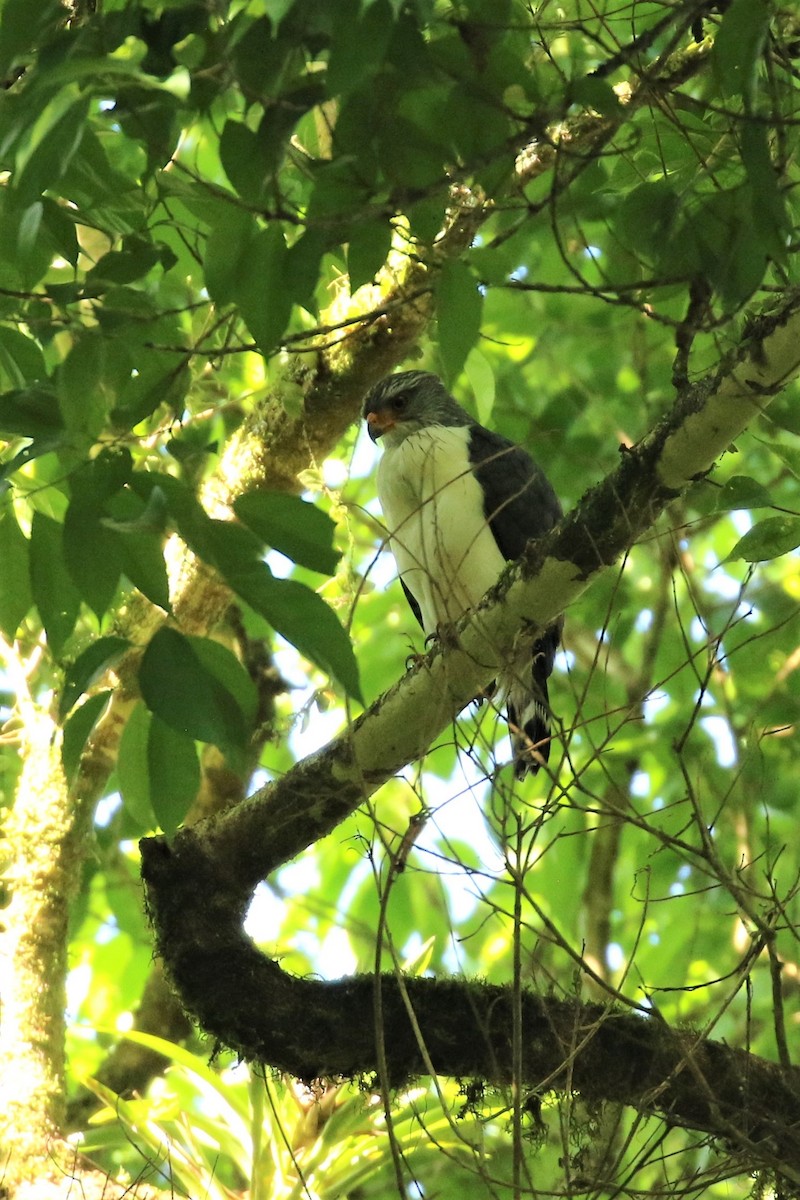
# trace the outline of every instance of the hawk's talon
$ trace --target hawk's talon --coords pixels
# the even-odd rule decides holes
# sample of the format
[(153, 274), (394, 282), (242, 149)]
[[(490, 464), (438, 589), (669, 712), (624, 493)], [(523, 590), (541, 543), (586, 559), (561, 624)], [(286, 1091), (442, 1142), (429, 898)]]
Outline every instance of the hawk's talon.
[(409, 671), (418, 667), (425, 661), (427, 655), (415, 652), (408, 654), (405, 660), (405, 670)]

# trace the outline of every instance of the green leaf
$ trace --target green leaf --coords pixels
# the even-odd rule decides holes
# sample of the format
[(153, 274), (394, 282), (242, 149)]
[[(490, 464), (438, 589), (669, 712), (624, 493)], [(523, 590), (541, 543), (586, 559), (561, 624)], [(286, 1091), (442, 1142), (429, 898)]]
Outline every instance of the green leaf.
[(800, 481), (800, 447), (788, 446), (782, 443), (772, 441), (763, 443), (781, 460), (792, 474)]
[(437, 300), (439, 349), (448, 382), (456, 378), (462, 369), (469, 352), (479, 336), (483, 305), (483, 298), (478, 289), (476, 280), (467, 266), (458, 259), (443, 264), (437, 288)]
[(113, 635), (99, 639), (88, 646), (66, 670), (58, 706), (58, 719), (62, 722), (79, 698), (103, 673), (107, 668), (117, 662), (131, 645), (126, 638)]
[(18, 330), (2, 325), (0, 329), (0, 369), (8, 385), (14, 388), (23, 388), (28, 384), (44, 381), (48, 375), (41, 349), (35, 341)]
[(350, 234), (347, 253), (347, 263), (351, 292), (355, 292), (361, 286), (372, 281), (385, 262), (390, 250), (392, 238), (392, 227), (386, 219), (361, 222), (356, 224)]
[(746, 107), (752, 110), (756, 100), (758, 88), (758, 67), (764, 48), (768, 31), (770, 15), (767, 0), (734, 0), (725, 13), (713, 47), (713, 61), (716, 73), (722, 87), (729, 95), (741, 95)]
[(104, 690), (91, 696), (71, 714), (64, 727), (62, 742), (62, 761), (67, 780), (71, 785), (79, 768), (82, 753), (91, 732), (113, 694), (112, 690)]
[(171, 611), (168, 574), (164, 557), (164, 539), (160, 534), (129, 531), (122, 533), (118, 541), (121, 557), (122, 571), (131, 583), (135, 587), (154, 604), (167, 612)]
[(143, 698), (149, 709), (172, 728), (194, 739), (215, 744), (224, 751), (243, 749), (247, 739), (247, 730), (242, 710), (232, 694), (201, 661), (191, 640), (172, 628), (164, 627), (153, 636), (144, 653), (139, 671), (139, 684)]
[(744, 476), (732, 476), (716, 494), (714, 507), (716, 511), (727, 511), (771, 506), (773, 502), (768, 492), (762, 485), (752, 478)]
[(85, 434), (92, 438), (98, 437), (106, 415), (107, 408), (101, 384), (105, 364), (106, 350), (104, 337), (96, 331), (89, 330), (82, 333), (75, 342), (70, 352), (59, 368), (58, 377), (59, 408), (69, 431)]
[(123, 564), (123, 556), (118, 535), (102, 524), (102, 511), (91, 504), (79, 500), (71, 502), (65, 516), (63, 531), (63, 550), (66, 567), (79, 594), (99, 619), (108, 611), (118, 586)]
[(287, 325), (292, 306), (291, 284), (286, 275), (287, 248), (282, 228), (274, 221), (265, 229), (258, 232), (249, 245), (245, 259), (240, 265), (234, 287), (234, 298), (246, 323), (262, 354), (267, 357), (274, 351)]
[(285, 267), (285, 275), (290, 287), (293, 301), (316, 312), (314, 294), (320, 275), (322, 256), (328, 248), (330, 238), (326, 231), (319, 228), (306, 228), (302, 234), (288, 249)]
[(263, 160), (260, 143), (257, 134), (241, 121), (228, 119), (223, 128), (219, 144), (220, 159), (228, 179), (239, 195), (251, 203), (258, 203), (262, 200), (266, 174), (266, 165)]
[(311, 661), (340, 683), (346, 692), (363, 704), (357, 664), (350, 639), (331, 608), (312, 590), (295, 581), (274, 578), (265, 563), (256, 564), (248, 571), (226, 575), (227, 580), (239, 595), (281, 635)]
[(205, 280), (209, 293), (218, 305), (227, 305), (233, 300), (240, 275), (249, 258), (250, 248), (257, 231), (255, 219), (251, 214), (231, 204), (218, 218), (207, 240), (204, 266)]
[(149, 350), (145, 361), (136, 375), (126, 380), (120, 388), (116, 404), (110, 414), (110, 419), (115, 428), (127, 430), (146, 418), (162, 406), (168, 405), (178, 413), (192, 377), (184, 362), (176, 362), (176, 354)]
[(182, 823), (199, 791), (201, 783), (201, 770), (196, 748), (193, 739), (179, 732), (154, 715), (151, 720), (147, 742), (147, 763), (150, 803), (159, 826), (167, 837), (171, 837)]
[(495, 377), (490, 363), (487, 358), (475, 348), (469, 353), (465, 366), (465, 372), (475, 398), (476, 410), (479, 422), (487, 426), (490, 420), (495, 400)]
[(225, 646), (211, 638), (189, 637), (189, 642), (201, 663), (234, 697), (248, 725), (251, 725), (256, 715), (258, 700), (257, 690), (251, 676), (233, 652)]
[(592, 109), (601, 115), (613, 117), (617, 114), (620, 108), (620, 102), (611, 85), (604, 79), (594, 76), (585, 76), (570, 82), (567, 86), (567, 95), (568, 103), (574, 103), (588, 109)]
[(45, 189), (54, 187), (65, 173), (82, 140), (90, 103), (89, 96), (80, 95), (70, 103), (71, 90), (65, 89), (56, 93), (55, 97), (44, 107), (32, 129), (28, 131), (17, 159), (17, 170), (13, 180), (14, 191), (24, 205), (38, 200)]
[(29, 0), (5, 0), (0, 18), (0, 75), (4, 80), (8, 75), (11, 67), (30, 50), (41, 48), (41, 41), (52, 26), (63, 21), (63, 8), (59, 0), (39, 0), (32, 6)]
[(124, 559), (121, 537), (105, 521), (105, 506), (110, 497), (114, 497), (131, 477), (131, 457), (126, 449), (105, 449), (74, 473), (71, 481), (72, 499), (65, 515), (63, 536), (64, 558), (69, 573), (81, 597), (99, 618), (109, 609), (118, 586)]
[(164, 543), (168, 512), (166, 498), (162, 489), (156, 485), (152, 489), (146, 501), (129, 487), (111, 497), (105, 507), (107, 515), (100, 518), (102, 526), (118, 535), (118, 545), (122, 558), (122, 570), (133, 585), (155, 604), (169, 612), (169, 583), (164, 554)]
[(12, 505), (6, 502), (0, 510), (0, 598), (0, 628), (11, 641), (15, 638), (19, 626), (33, 603), (30, 583), (29, 550), (28, 542), (19, 527)]
[(124, 249), (111, 251), (102, 256), (86, 275), (86, 287), (93, 287), (98, 283), (108, 282), (119, 285), (127, 284), (142, 278), (161, 260), (158, 248), (150, 243), (136, 239), (131, 239)]
[(124, 806), (142, 830), (154, 829), (157, 824), (150, 797), (150, 777), (147, 751), (151, 723), (153, 718), (143, 703), (138, 703), (128, 718), (121, 736), (117, 759), (116, 776)]
[(780, 516), (767, 518), (754, 525), (736, 544), (724, 561), (743, 559), (748, 562), (759, 562), (775, 559), (797, 548), (800, 544), (800, 517)]
[(329, 95), (345, 95), (360, 85), (365, 78), (377, 72), (383, 62), (393, 29), (393, 15), (389, 4), (382, 0), (375, 0), (368, 6), (362, 6), (359, 0), (338, 0), (327, 73), (327, 87)]
[(50, 649), (55, 659), (59, 659), (65, 642), (73, 631), (80, 607), (80, 597), (66, 568), (63, 546), (63, 527), (56, 520), (36, 511), (33, 517), (30, 544), (30, 569), (32, 594), (46, 633)]
[(335, 573), (340, 555), (333, 545), (335, 524), (328, 515), (314, 505), (288, 493), (258, 491), (246, 493), (237, 498), (233, 505), (236, 515), (268, 545), (284, 554), (298, 564), (327, 575)]
[(635, 253), (644, 254), (651, 258), (658, 258), (669, 244), (676, 216), (680, 209), (680, 201), (671, 184), (663, 180), (641, 183), (625, 195), (615, 215), (614, 227), (624, 245)]
[(56, 396), (45, 388), (33, 386), (25, 389), (6, 393), (0, 397), (0, 430), (7, 434), (14, 434), (35, 438), (50, 438), (64, 430), (64, 423), (60, 413)]
[(776, 261), (785, 259), (790, 225), (783, 191), (771, 157), (767, 129), (761, 121), (745, 120), (741, 130), (741, 154), (751, 188), (752, 221), (766, 253)]
[(150, 505), (153, 494), (156, 490), (162, 499), (155, 503), (165, 502), (167, 511), (183, 539), (191, 550), (207, 561), (214, 561), (211, 527), (212, 522), (192, 491), (184, 482), (164, 473), (153, 471), (136, 471), (131, 475), (130, 487)]

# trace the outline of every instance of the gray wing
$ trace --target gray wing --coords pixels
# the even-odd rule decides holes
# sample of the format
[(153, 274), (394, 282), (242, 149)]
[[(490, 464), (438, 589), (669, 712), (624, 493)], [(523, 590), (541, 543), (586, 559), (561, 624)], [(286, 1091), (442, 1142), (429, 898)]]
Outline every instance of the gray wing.
[[(554, 490), (539, 467), (525, 449), (475, 423), (470, 430), (470, 458), (484, 494), (484, 513), (500, 552), (508, 562), (520, 557), (529, 541), (542, 536), (555, 526), (561, 517), (562, 509)], [(529, 688), (523, 681), (508, 694), (508, 709), (515, 754), (515, 772), (520, 779), (529, 771), (535, 773), (541, 761), (547, 762), (550, 750), (550, 713), (547, 681), (552, 672), (563, 626), (563, 618), (546, 629), (533, 646)]]
[(539, 467), (525, 449), (475, 423), (470, 430), (470, 459), (484, 495), (484, 512), (498, 546), (505, 559), (510, 561), (521, 556), (529, 540), (542, 536), (555, 526), (562, 516), (562, 509), (554, 490)]

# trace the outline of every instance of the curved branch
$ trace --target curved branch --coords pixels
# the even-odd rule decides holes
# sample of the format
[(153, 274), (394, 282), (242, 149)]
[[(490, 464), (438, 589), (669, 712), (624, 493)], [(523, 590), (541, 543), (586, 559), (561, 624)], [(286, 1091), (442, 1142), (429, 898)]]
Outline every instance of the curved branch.
[[(739, 350), (715, 376), (681, 394), (673, 410), (557, 528), (510, 567), (479, 608), (460, 621), (453, 645), (435, 650), (336, 740), (227, 814), (179, 833), (170, 846), (158, 837), (141, 842), (143, 871), (158, 947), (187, 1007), (207, 1030), (242, 1054), (306, 1077), (376, 1070), (373, 1006), (380, 988), (389, 1073), (395, 1082), (425, 1068), (414, 1029), (421, 1029), (427, 1054), (438, 1072), (503, 1080), (510, 1076), (511, 991), (474, 982), (361, 977), (329, 983), (291, 978), (253, 947), (240, 928), (250, 895), (258, 880), (333, 828), (406, 763), (419, 756), (473, 695), (494, 676), (523, 624), (548, 625), (643, 534), (671, 499), (713, 466), (715, 460), (800, 369), (800, 292), (794, 291), (750, 323)], [(738, 1141), (764, 1162), (776, 1157), (800, 1178), (800, 1077), (737, 1050), (671, 1030), (656, 1021), (529, 995), (525, 995), (525, 1081), (540, 1088), (570, 1084), (589, 1094), (660, 1111), (676, 1121)]]

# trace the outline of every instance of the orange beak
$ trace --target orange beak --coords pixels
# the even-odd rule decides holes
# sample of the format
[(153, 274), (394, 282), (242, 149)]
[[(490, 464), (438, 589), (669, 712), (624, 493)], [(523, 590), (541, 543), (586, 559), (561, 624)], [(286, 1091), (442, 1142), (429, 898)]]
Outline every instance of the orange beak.
[(377, 412), (373, 411), (368, 414), (366, 418), (368, 429), (368, 433), (372, 441), (375, 442), (388, 430), (394, 427), (396, 423), (394, 418), (389, 411), (383, 410)]

